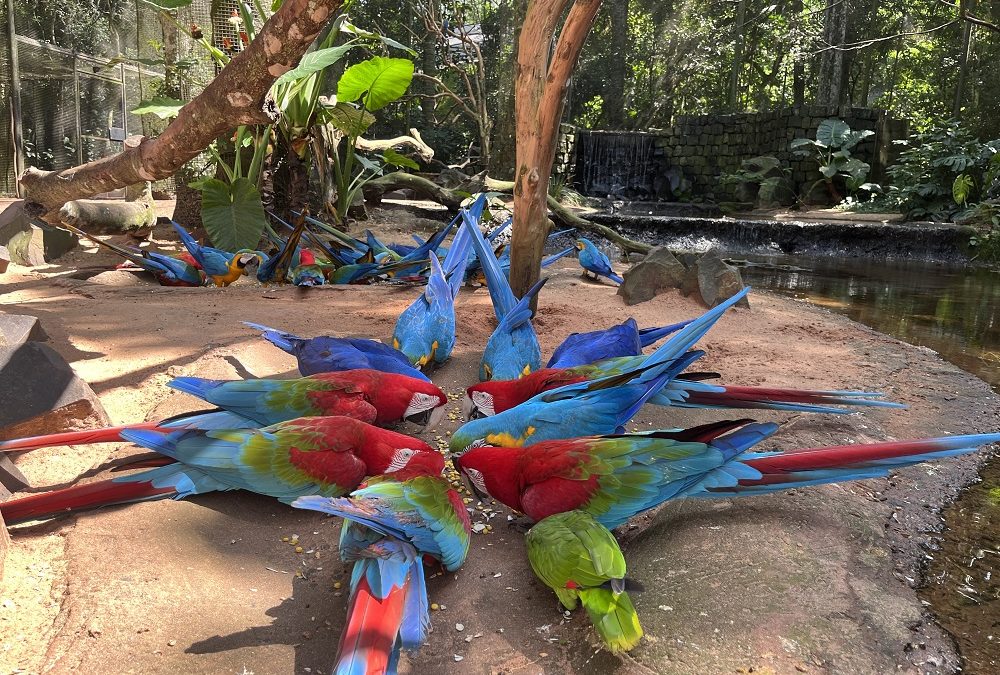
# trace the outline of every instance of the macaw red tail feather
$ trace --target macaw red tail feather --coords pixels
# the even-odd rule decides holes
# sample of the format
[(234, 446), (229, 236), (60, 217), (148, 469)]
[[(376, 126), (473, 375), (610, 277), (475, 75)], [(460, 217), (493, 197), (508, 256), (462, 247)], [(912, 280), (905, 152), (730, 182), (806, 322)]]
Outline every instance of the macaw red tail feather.
[(170, 497), (178, 491), (172, 486), (155, 487), (152, 481), (118, 482), (106, 480), (33, 495), (0, 503), (0, 513), (7, 525), (25, 521), (44, 518), (103, 506)]
[(130, 425), (123, 425), (96, 429), (66, 432), (0, 441), (0, 451), (13, 452), (22, 452), (47, 447), (123, 441), (119, 432), (128, 429), (156, 429), (159, 423), (155, 422), (149, 422)]
[(896, 408), (906, 408), (904, 404), (877, 399), (882, 394), (866, 392), (838, 391), (817, 391), (777, 388), (726, 386), (724, 391), (706, 391), (692, 390), (687, 393), (685, 400), (675, 404), (684, 407), (713, 407), (774, 409), (807, 412), (845, 413), (851, 411), (828, 406), (858, 406)]
[(366, 578), (362, 576), (353, 594), (349, 608), (347, 622), (341, 637), (336, 666), (333, 672), (337, 675), (382, 675), (390, 671), (394, 647), (404, 614), (406, 586), (392, 588), (384, 599), (379, 599), (372, 591)]
[(738, 458), (738, 463), (757, 471), (761, 477), (740, 476), (736, 484), (708, 488), (705, 492), (709, 494), (730, 493), (758, 494), (797, 487), (886, 476), (891, 470), (931, 460), (971, 453), (981, 446), (1000, 442), (1000, 433), (951, 436), (928, 439), (826, 447), (781, 453), (746, 453)]

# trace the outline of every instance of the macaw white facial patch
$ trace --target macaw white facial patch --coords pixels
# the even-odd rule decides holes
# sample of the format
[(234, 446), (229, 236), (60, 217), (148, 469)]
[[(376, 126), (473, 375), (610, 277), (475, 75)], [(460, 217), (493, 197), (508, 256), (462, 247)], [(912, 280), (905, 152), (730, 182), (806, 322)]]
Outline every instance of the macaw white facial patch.
[(410, 459), (416, 454), (416, 450), (408, 448), (401, 448), (395, 451), (389, 464), (386, 469), (386, 473), (391, 473), (402, 469), (407, 466)]
[(484, 478), (481, 472), (472, 468), (463, 468), (463, 470), (475, 487), (484, 494), (489, 494), (485, 484)]
[(477, 409), (483, 414), (487, 416), (491, 416), (495, 415), (494, 406), (494, 400), (492, 395), (483, 391), (474, 391), (472, 394), (472, 402)]
[(435, 395), (415, 392), (406, 410), (403, 415), (404, 419), (414, 415), (434, 409), (441, 404), (440, 399)]

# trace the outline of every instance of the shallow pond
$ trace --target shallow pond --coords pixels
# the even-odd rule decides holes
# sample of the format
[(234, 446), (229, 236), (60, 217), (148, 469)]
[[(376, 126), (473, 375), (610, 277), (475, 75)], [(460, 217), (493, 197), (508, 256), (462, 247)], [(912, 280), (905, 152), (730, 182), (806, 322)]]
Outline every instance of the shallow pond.
[[(756, 288), (765, 289), (823, 306), (906, 342), (929, 347), (950, 362), (1000, 388), (1000, 273), (922, 262), (877, 262), (872, 260), (773, 256), (733, 255), (750, 263), (742, 269), (745, 282)], [(966, 663), (964, 672), (982, 674), (1000, 672), (1000, 459), (993, 459), (984, 469), (982, 482), (967, 489), (944, 514), (947, 525), (941, 544), (927, 570), (927, 583), (920, 593), (940, 622), (955, 638)]]

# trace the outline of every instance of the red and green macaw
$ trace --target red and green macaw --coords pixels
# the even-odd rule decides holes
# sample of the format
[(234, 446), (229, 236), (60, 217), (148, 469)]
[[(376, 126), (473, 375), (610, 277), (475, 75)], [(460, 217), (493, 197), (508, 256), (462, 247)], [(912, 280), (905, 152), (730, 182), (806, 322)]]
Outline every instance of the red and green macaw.
[(395, 673), (400, 649), (417, 650), (426, 640), (430, 622), (422, 558), (429, 556), (441, 562), (448, 571), (456, 571), (467, 557), (471, 533), (470, 519), (462, 499), (439, 474), (408, 467), (389, 476), (375, 477), (348, 498), (300, 497), (292, 506), (341, 516), (345, 519), (340, 538), (340, 550), (343, 561), (354, 561), (348, 617), (341, 638), (334, 673), (357, 674)]
[(570, 437), (622, 433), (625, 425), (637, 412), (695, 360), (704, 354), (700, 351), (689, 351), (726, 311), (746, 295), (748, 287), (690, 323), (650, 355), (643, 358), (637, 367), (626, 372), (597, 380), (570, 384), (539, 394), (516, 406), (494, 415), (468, 421), (452, 434), (449, 445), (452, 452), (459, 452), (476, 445), (517, 446)]
[[(701, 377), (716, 377), (716, 374), (696, 373), (688, 375), (681, 373), (650, 400), (650, 404), (689, 408), (722, 408), (765, 409), (820, 413), (849, 413), (854, 411), (832, 406), (858, 406), (904, 408), (906, 405), (877, 399), (885, 395), (878, 392), (821, 390), (803, 390), (783, 388), (718, 385), (700, 381)], [(471, 419), (494, 415), (519, 405), (539, 394), (570, 384), (592, 381), (628, 372), (641, 366), (645, 356), (634, 356), (607, 359), (586, 365), (567, 368), (544, 368), (517, 379), (482, 382), (467, 388), (463, 406), (466, 418)]]
[(775, 433), (778, 424), (747, 424), (748, 419), (677, 431), (655, 431), (643, 434), (601, 436), (550, 441), (519, 448), (475, 447), (454, 458), (455, 467), (468, 477), (476, 492), (487, 494), (536, 521), (554, 514), (577, 509), (588, 512), (607, 528), (617, 527), (637, 514), (677, 497), (727, 497), (758, 494), (799, 487), (883, 476), (893, 469), (930, 460), (973, 452), (977, 447), (1000, 441), (1000, 434), (965, 435), (919, 440), (816, 448), (789, 452), (750, 452), (750, 448)]
[(0, 512), (8, 524), (108, 505), (168, 498), (179, 499), (208, 492), (241, 489), (273, 497), (288, 504), (302, 495), (340, 496), (351, 492), (368, 476), (407, 470), (440, 473), (445, 463), (441, 454), (423, 441), (350, 418), (333, 416), (295, 419), (259, 429), (182, 430), (169, 432), (147, 429), (122, 430), (121, 437), (165, 456), (152, 469), (131, 475), (11, 500), (0, 504)]
[(368, 422), (383, 425), (406, 420), (423, 427), (436, 425), (443, 415), (448, 400), (443, 391), (429, 381), (397, 374), (367, 369), (358, 369), (316, 374), (289, 380), (259, 379), (229, 381), (179, 376), (168, 383), (169, 387), (191, 394), (211, 404), (264, 424), (271, 424), (299, 417), (322, 415), (345, 415)]
[(611, 532), (585, 511), (573, 510), (543, 518), (529, 530), (526, 537), (526, 545), (529, 562), (537, 577), (554, 591), (562, 605), (568, 610), (576, 609), (578, 602), (585, 608), (598, 634), (610, 652), (618, 655), (637, 646), (643, 634), (638, 615), (626, 590), (626, 562), (617, 542)]

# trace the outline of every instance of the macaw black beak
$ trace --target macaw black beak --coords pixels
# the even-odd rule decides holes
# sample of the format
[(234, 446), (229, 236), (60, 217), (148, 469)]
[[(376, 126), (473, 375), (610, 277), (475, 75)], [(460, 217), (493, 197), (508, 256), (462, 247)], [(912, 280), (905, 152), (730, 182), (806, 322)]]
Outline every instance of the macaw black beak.
[(477, 406), (473, 405), (467, 416), (468, 421), (489, 417), (480, 410)]
[(431, 409), (416, 413), (404, 418), (406, 421), (411, 422), (421, 427), (425, 427), (430, 423), (434, 409)]
[(485, 502), (490, 501), (491, 497), (483, 492), (477, 487), (473, 481), (463, 475), (464, 483), (468, 486), (475, 495), (478, 501)]

